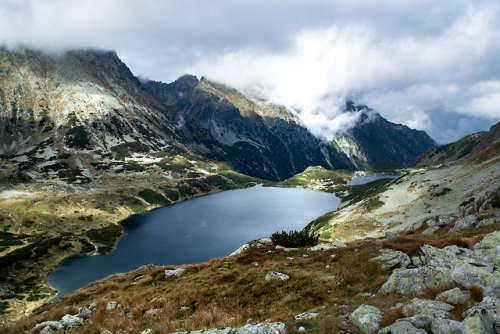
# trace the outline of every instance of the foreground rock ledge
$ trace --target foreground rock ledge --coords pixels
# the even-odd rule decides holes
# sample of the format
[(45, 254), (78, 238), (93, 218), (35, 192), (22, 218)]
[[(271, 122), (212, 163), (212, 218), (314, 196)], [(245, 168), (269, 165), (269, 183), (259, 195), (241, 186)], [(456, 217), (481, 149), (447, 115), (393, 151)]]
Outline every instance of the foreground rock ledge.
[(276, 322), (275, 323), (263, 324), (265, 323), (249, 324), (239, 328), (229, 328), (231, 327), (224, 328), (212, 329), (193, 331), (184, 331), (172, 333), (173, 334), (230, 334), (287, 334), (285, 323)]

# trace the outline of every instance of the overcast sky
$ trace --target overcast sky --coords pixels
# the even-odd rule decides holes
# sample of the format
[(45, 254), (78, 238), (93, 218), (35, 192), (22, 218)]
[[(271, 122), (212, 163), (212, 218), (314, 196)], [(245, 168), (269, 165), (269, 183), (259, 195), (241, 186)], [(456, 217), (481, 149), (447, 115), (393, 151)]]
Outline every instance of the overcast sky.
[(136, 76), (170, 82), (186, 72), (228, 84), (247, 93), (267, 97), (270, 101), (286, 105), (296, 111), (315, 135), (324, 136), (349, 124), (351, 119), (339, 118), (344, 100), (350, 99), (374, 108), (391, 121), (427, 131), (438, 143), (447, 143), (475, 131), (488, 129), (491, 124), (500, 120), (500, 2), (496, 0), (329, 0), (165, 0), (161, 1), (135, 0), (0, 0), (0, 44), (11, 46), (19, 45), (58, 50), (89, 47), (115, 50)]

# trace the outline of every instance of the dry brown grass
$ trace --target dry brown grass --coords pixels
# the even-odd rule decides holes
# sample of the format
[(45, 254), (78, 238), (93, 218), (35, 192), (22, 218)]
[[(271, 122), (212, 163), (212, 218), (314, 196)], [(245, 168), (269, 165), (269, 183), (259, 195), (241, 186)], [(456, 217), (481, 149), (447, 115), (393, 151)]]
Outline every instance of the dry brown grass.
[[(354, 242), (346, 247), (323, 252), (313, 252), (303, 249), (287, 252), (268, 246), (257, 248), (238, 256), (211, 260), (201, 264), (185, 266), (185, 274), (175, 278), (164, 278), (164, 270), (175, 268), (171, 266), (140, 269), (124, 274), (114, 275), (70, 294), (51, 304), (43, 306), (32, 315), (0, 330), (6, 333), (21, 333), (33, 328), (37, 322), (48, 320), (59, 320), (64, 314), (75, 312), (76, 307), (89, 304), (94, 301), (99, 302), (99, 308), (80, 332), (85, 333), (98, 333), (105, 329), (115, 332), (137, 332), (149, 327), (158, 332), (172, 332), (180, 329), (189, 330), (228, 326), (239, 327), (249, 322), (284, 321), (292, 334), (302, 324), (311, 332), (329, 333), (340, 331), (356, 332), (344, 317), (362, 304), (370, 304), (378, 307), (384, 314), (383, 323), (388, 324), (401, 316), (400, 309), (393, 307), (398, 303), (405, 303), (413, 297), (392, 294), (365, 299), (359, 294), (363, 292), (376, 293), (391, 272), (381, 268), (377, 262), (368, 262), (371, 258), (378, 256), (380, 247), (388, 247), (418, 253), (422, 243), (438, 246), (461, 243), (472, 245), (477, 239), (469, 235), (450, 237), (423, 235), (417, 232), (382, 241), (370, 240)], [(319, 311), (322, 315), (317, 320), (300, 323), (291, 322), (292, 315), (313, 310)], [(265, 281), (265, 275), (272, 270), (287, 273), (291, 278), (288, 282)], [(427, 288), (427, 298), (434, 298), (437, 294), (455, 286), (450, 284)], [(108, 313), (105, 309), (106, 303), (114, 299), (122, 305), (118, 310)], [(451, 315), (459, 320), (465, 305), (458, 305)], [(145, 316), (150, 309), (163, 309), (155, 316)], [(480, 292), (470, 292), (479, 298)], [(333, 254), (337, 256), (333, 259), (329, 256)], [(229, 270), (219, 270), (220, 266)], [(145, 276), (136, 281), (141, 274)]]
[(466, 288), (470, 294), (473, 301), (474, 300), (476, 302), (480, 302), (483, 298), (484, 291), (483, 287), (482, 287), (478, 285), (474, 284), (466, 287)]
[(402, 311), (402, 306), (398, 307), (392, 307), (386, 310), (383, 314), (380, 324), (380, 328), (386, 327), (387, 326), (393, 323), (397, 320), (402, 318), (405, 317)]
[(435, 299), (436, 296), (441, 293), (459, 286), (458, 284), (452, 281), (451, 281), (440, 284), (431, 286), (427, 286), (425, 290), (424, 295), (423, 297), (429, 299)]
[(439, 234), (433, 235), (423, 235), (419, 233), (407, 233), (390, 239), (384, 240), (381, 244), (383, 248), (392, 248), (406, 253), (411, 256), (417, 255), (420, 251), (420, 247), (424, 244), (439, 248), (441, 248), (452, 245), (464, 248), (472, 248), (474, 244), (478, 242), (484, 238), (484, 234), (471, 237), (467, 237), (444, 235)]

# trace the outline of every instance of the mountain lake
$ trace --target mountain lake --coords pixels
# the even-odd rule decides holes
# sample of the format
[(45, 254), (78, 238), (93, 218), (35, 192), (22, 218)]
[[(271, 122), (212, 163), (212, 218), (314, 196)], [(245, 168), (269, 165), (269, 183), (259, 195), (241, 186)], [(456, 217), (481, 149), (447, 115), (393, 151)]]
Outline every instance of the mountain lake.
[(149, 263), (157, 265), (177, 265), (203, 262), (215, 257), (227, 256), (248, 241), (269, 236), (276, 231), (289, 230), (301, 230), (311, 221), (328, 212), (336, 210), (340, 201), (337, 197), (330, 193), (299, 188), (280, 188), (257, 186), (245, 189), (224, 191), (195, 198), (130, 217), (121, 222), (126, 233), (118, 240), (114, 249), (109, 254), (93, 256), (76, 255), (66, 259), (48, 276), (47, 281), (50, 286), (58, 290), (56, 298), (114, 273), (127, 272)]

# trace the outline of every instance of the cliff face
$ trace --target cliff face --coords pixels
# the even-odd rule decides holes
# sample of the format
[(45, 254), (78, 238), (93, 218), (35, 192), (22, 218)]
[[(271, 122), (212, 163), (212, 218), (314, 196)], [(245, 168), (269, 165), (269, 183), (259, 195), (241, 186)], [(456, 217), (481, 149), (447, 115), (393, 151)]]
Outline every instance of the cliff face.
[(219, 84), (213, 83), (203, 78), (199, 80), (192, 76), (184, 76), (170, 84), (151, 82), (145, 84), (146, 89), (166, 104), (174, 106), (179, 111), (180, 117), (177, 130), (184, 143), (194, 150), (214, 159), (229, 161), (237, 170), (253, 176), (275, 180), (284, 179), (302, 171), (309, 166), (314, 165), (338, 169), (353, 169), (352, 165), (344, 154), (337, 152), (328, 145), (312, 135), (293, 114), (282, 107), (271, 105), (261, 105), (249, 100), (235, 90)]

